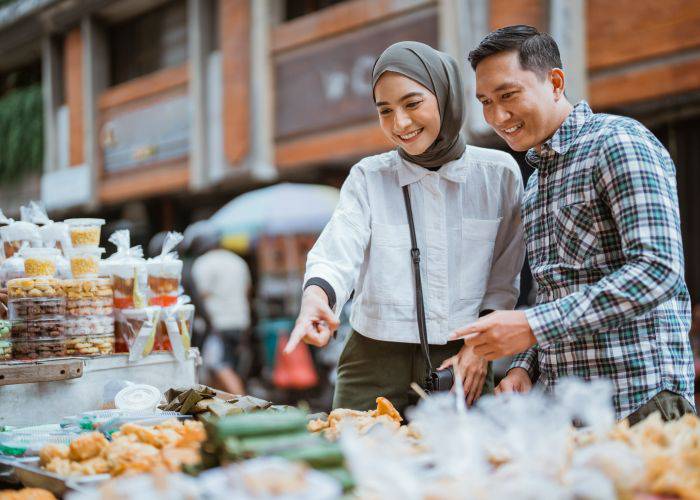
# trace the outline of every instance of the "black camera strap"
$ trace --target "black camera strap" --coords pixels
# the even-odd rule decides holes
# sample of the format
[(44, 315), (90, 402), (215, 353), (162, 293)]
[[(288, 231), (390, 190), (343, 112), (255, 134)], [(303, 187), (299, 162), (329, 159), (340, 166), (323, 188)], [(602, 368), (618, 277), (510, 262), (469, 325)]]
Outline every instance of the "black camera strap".
[(428, 375), (432, 373), (433, 369), (429, 354), (429, 346), (427, 336), (427, 330), (422, 287), (420, 271), (420, 251), (418, 248), (408, 185), (402, 187), (410, 231), (411, 242), (412, 246), (411, 251), (411, 256), (413, 267), (415, 285), (416, 299), (417, 320), (421, 346), (425, 360)]

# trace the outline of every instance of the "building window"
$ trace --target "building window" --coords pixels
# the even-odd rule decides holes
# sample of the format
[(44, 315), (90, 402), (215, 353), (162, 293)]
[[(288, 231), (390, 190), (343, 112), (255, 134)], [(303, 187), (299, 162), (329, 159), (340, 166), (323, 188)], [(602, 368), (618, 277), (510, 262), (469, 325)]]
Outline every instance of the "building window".
[(348, 0), (285, 0), (285, 14), (284, 19), (287, 21), (318, 11), (327, 7), (347, 1)]
[(186, 62), (188, 49), (187, 42), (187, 25), (186, 4), (184, 0), (180, 0), (111, 26), (108, 31), (111, 68), (110, 69), (110, 84), (116, 85), (154, 72), (164, 68), (177, 66)]

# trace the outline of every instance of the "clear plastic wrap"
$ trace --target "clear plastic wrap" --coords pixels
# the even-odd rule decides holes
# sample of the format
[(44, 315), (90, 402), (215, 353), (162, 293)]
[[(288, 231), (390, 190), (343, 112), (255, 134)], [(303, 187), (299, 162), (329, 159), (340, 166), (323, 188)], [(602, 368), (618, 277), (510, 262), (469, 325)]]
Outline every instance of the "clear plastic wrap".
[[(167, 344), (163, 342), (162, 348), (173, 352), (174, 357), (180, 361), (184, 361), (191, 345), (191, 330), (194, 317), (194, 306), (189, 304), (190, 298), (187, 296), (179, 296), (175, 305), (163, 309), (161, 316), (161, 320), (158, 326), (159, 331), (158, 336), (163, 337), (167, 337)], [(165, 335), (160, 332), (163, 330)], [(158, 338), (155, 343), (158, 344)]]
[(139, 246), (130, 247), (130, 234), (128, 230), (117, 230), (110, 236), (109, 241), (115, 245), (117, 249), (115, 253), (102, 262), (103, 274), (111, 278), (114, 291), (114, 306), (118, 309), (137, 309), (146, 307), (147, 303), (145, 292), (147, 288), (147, 281), (146, 262), (143, 256), (143, 249)]
[(25, 220), (20, 221), (12, 221), (6, 226), (0, 228), (0, 237), (3, 243), (4, 254), (6, 258), (10, 258), (21, 248), (24, 243), (32, 247), (41, 247), (41, 238), (38, 226)]
[(159, 256), (147, 260), (149, 299), (150, 305), (155, 305), (168, 307), (175, 304), (179, 292), (183, 263), (174, 250), (183, 238), (182, 234), (175, 232), (169, 232), (165, 237), (161, 253)]

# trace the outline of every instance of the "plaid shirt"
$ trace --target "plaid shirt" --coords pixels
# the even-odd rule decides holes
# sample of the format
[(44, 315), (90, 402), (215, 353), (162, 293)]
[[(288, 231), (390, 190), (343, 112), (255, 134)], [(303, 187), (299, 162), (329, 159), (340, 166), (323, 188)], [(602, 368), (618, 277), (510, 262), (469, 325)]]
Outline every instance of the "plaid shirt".
[(606, 378), (614, 383), (614, 404), (618, 420), (627, 417), (663, 389), (683, 395), (693, 405), (694, 368), (688, 333), (690, 328), (690, 300), (685, 280), (674, 165), (667, 151), (647, 129), (633, 119), (603, 114), (593, 114), (586, 101), (576, 105), (554, 136), (543, 145), (541, 154), (530, 149), (526, 159), (536, 169), (529, 180), (524, 194), (522, 212), (529, 262), (538, 287), (536, 306), (525, 312), (538, 344), (515, 357), (511, 367), (525, 368), (533, 379), (551, 389), (561, 377)]

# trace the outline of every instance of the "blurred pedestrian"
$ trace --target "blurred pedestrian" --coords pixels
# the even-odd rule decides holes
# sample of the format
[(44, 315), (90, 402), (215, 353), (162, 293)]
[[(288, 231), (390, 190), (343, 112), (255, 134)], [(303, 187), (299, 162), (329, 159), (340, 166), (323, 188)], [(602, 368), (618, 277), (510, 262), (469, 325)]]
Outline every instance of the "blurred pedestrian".
[(247, 264), (243, 258), (228, 250), (220, 247), (218, 234), (204, 234), (195, 238), (191, 245), (191, 252), (197, 255), (192, 265), (191, 274), (192, 282), (206, 312), (210, 327), (204, 342), (203, 353), (205, 359), (211, 366), (216, 385), (227, 392), (238, 394), (244, 394), (244, 384), (237, 371), (241, 351), (245, 346), (245, 337), (250, 333), (251, 317), (249, 297), (251, 286), (251, 275)]
[[(385, 50), (373, 66), (373, 94), (381, 130), (397, 150), (363, 159), (350, 170), (334, 214), (308, 256), (301, 309), (287, 349), (291, 351), (300, 340), (319, 346), (325, 346), (338, 324), (336, 317), (354, 289), (355, 295), (350, 321), (353, 329), (341, 355), (333, 406), (363, 410), (374, 407), (376, 396), (387, 396), (401, 412), (410, 404), (410, 383), (423, 384), (428, 371), (458, 364), (469, 404), (493, 390), (492, 366), (461, 342), (448, 342), (449, 333), (491, 309), (510, 309), (516, 304), (524, 251), (519, 211), (522, 183), (519, 166), (508, 153), (468, 146), (461, 133), (464, 114), (463, 86), (455, 59), (419, 42), (399, 42)], [(422, 296), (415, 285), (409, 206), (412, 213), (420, 261)], [(422, 346), (417, 319), (424, 304), (427, 332)]]
[(535, 169), (524, 192), (522, 212), (530, 267), (538, 286), (536, 306), (525, 311), (497, 311), (454, 333), (453, 338), (465, 337), (476, 352), (491, 359), (520, 352), (496, 392), (527, 391), (535, 380), (552, 389), (562, 377), (605, 378), (614, 384), (613, 402), (617, 417), (635, 423), (656, 410), (666, 419), (674, 419), (693, 410), (693, 358), (688, 336), (690, 325), (690, 299), (683, 272), (684, 264), (674, 164), (666, 149), (643, 125), (629, 118), (594, 113), (584, 100), (572, 106), (565, 94), (565, 76), (557, 43), (548, 35), (528, 26), (511, 26), (491, 32), (468, 56), (476, 75), (476, 97), (481, 101), (485, 119), (514, 151), (527, 151), (527, 160)]

